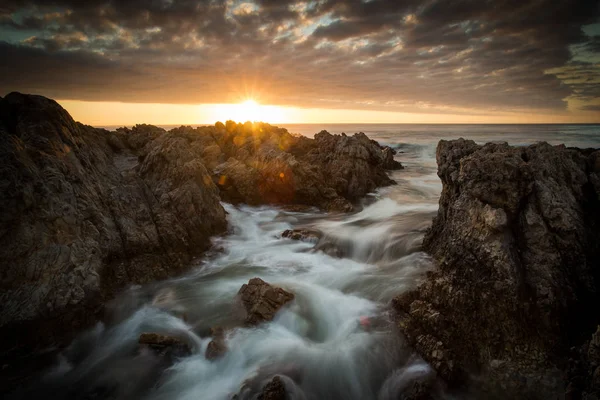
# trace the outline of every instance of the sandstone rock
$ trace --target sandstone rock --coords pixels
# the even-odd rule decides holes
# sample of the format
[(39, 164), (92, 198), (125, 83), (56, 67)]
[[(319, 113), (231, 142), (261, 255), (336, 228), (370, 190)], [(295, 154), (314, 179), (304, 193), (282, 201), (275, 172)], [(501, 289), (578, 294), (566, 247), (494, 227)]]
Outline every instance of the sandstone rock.
[(541, 143), (527, 147), (514, 148), (504, 144), (488, 144), (482, 147), (463, 139), (449, 142), (440, 141), (437, 151), (438, 172), (443, 184), (439, 211), (424, 239), (424, 247), (440, 264), (416, 290), (397, 297), (393, 303), (401, 315), (400, 325), (411, 344), (435, 367), (442, 377), (454, 384), (470, 382), (479, 386), (490, 398), (549, 398), (564, 394), (566, 385), (562, 380), (565, 356), (571, 346), (580, 346), (597, 325), (599, 318), (597, 293), (600, 249), (600, 212), (599, 191), (593, 182), (597, 177), (591, 157), (579, 151)]
[(258, 397), (259, 400), (284, 400), (287, 398), (285, 386), (283, 382), (279, 376), (275, 376), (262, 390)]
[(259, 278), (252, 278), (248, 283), (243, 285), (238, 292), (243, 306), (246, 312), (245, 324), (251, 326), (259, 324), (273, 319), (277, 311), (283, 306), (294, 299), (294, 295), (280, 288), (274, 287)]

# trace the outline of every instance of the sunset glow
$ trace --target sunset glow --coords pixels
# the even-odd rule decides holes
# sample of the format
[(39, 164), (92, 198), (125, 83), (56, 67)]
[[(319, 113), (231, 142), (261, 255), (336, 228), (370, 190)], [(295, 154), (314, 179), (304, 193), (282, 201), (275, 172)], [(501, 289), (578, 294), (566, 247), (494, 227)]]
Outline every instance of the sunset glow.
[(412, 124), (425, 123), (429, 124), (510, 123), (569, 123), (573, 122), (592, 123), (596, 121), (593, 114), (583, 115), (576, 119), (569, 115), (559, 114), (549, 114), (543, 110), (537, 113), (527, 114), (518, 112), (487, 114), (417, 113), (339, 108), (334, 109), (298, 107), (239, 103), (227, 104), (183, 104), (96, 102), (58, 99), (59, 103), (70, 112), (75, 119), (83, 123), (95, 126), (130, 126), (140, 123), (146, 123), (158, 125), (200, 125), (213, 124), (218, 121), (234, 120), (238, 122), (258, 120), (280, 125), (306, 123), (310, 124), (327, 123), (401, 123)]
[(249, 99), (239, 104), (218, 104), (210, 106), (211, 110), (202, 110), (204, 114), (208, 114), (209, 121), (220, 121), (233, 120), (237, 122), (255, 121), (272, 122), (270, 123), (282, 122), (286, 122), (285, 110), (281, 107), (275, 106), (260, 105), (253, 99)]

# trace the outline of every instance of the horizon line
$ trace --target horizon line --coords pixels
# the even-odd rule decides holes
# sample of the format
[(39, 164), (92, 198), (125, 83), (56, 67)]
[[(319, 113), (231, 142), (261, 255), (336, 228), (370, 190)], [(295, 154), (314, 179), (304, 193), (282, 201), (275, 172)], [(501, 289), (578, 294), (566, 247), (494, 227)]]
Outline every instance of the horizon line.
[[(572, 125), (590, 125), (588, 126), (600, 125), (600, 121), (587, 123), (577, 122), (570, 123), (564, 122), (553, 123), (517, 122), (513, 122), (499, 123), (495, 122), (485, 123), (471, 123), (441, 122), (389, 122), (276, 122), (254, 121), (249, 121), (241, 122), (235, 121), (233, 122), (244, 124), (247, 122), (256, 123), (265, 123), (271, 125), (533, 125), (555, 125), (559, 126)], [(188, 126), (196, 127), (213, 126), (218, 122), (224, 123), (227, 121), (216, 121), (212, 123), (147, 123), (141, 122), (133, 124), (108, 124), (104, 125), (94, 124), (82, 124), (98, 128), (110, 128), (131, 127), (142, 124), (155, 126), (159, 127), (164, 126), (171, 126), (175, 127)]]

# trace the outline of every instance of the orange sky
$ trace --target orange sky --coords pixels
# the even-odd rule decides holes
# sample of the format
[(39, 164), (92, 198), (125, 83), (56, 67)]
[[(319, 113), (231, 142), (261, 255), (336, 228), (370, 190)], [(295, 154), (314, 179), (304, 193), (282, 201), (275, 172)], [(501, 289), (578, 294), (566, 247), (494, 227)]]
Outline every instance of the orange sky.
[(239, 121), (254, 120), (280, 124), (289, 123), (575, 123), (598, 123), (597, 115), (586, 113), (576, 114), (567, 112), (554, 114), (538, 113), (508, 112), (485, 115), (463, 112), (459, 114), (421, 113), (408, 113), (364, 110), (311, 108), (289, 107), (253, 104), (204, 104), (198, 105), (103, 102), (91, 102), (72, 100), (57, 100), (77, 121), (94, 126), (131, 125), (138, 123), (146, 123), (158, 125), (197, 124), (212, 124), (217, 121), (232, 119)]

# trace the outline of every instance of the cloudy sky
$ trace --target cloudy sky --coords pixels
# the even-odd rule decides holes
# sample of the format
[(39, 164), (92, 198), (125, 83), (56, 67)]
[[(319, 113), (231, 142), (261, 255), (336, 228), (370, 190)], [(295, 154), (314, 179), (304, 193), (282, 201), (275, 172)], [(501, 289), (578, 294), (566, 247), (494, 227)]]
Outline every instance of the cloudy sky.
[(596, 0), (325, 0), (305, 1), (283, 0), (1, 0), (0, 13), (0, 95), (16, 91), (40, 94), (57, 99), (83, 122), (114, 124), (150, 117), (152, 123), (211, 122), (211, 110), (225, 110), (213, 104), (237, 103), (252, 98), (262, 104), (279, 105), (280, 117), (288, 121), (391, 122), (600, 122), (600, 2)]

